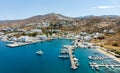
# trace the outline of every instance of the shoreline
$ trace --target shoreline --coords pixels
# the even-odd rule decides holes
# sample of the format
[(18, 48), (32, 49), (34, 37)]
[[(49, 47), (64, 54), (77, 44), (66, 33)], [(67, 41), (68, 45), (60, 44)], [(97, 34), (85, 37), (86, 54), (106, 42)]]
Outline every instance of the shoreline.
[[(97, 51), (107, 56), (116, 61), (120, 63), (120, 58), (115, 57), (114, 55), (108, 52), (100, 47), (95, 49), (97, 50)], [(20, 44), (16, 44), (18, 45), (12, 44), (8, 44), (6, 45), (10, 47), (14, 47), (21, 46), (31, 44), (40, 42), (44, 42), (42, 41), (35, 41), (31, 43), (26, 43), (22, 44), (24, 43)], [(49, 39), (43, 41), (53, 40), (49, 38)], [(71, 38), (65, 38), (64, 39), (68, 39), (71, 40)], [(64, 38), (62, 38), (59, 39), (63, 39)], [(72, 39), (74, 39), (73, 37)]]
[(100, 48), (95, 49), (99, 52), (100, 52), (105, 55), (116, 61), (120, 63), (120, 58), (116, 58), (115, 56), (104, 50)]

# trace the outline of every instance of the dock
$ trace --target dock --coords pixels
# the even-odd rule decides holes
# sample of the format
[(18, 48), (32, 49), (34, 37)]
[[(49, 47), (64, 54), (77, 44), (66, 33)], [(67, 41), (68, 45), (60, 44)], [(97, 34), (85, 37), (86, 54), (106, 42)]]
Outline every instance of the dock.
[(41, 40), (36, 40), (38, 41), (26, 42), (14, 42), (10, 44), (6, 44), (6, 46), (14, 48), (12, 47), (15, 47), (22, 46), (31, 44), (39, 42), (41, 42)]
[(71, 64), (71, 68), (75, 70), (75, 69), (79, 68), (78, 67), (75, 61), (77, 59), (75, 58), (74, 57), (72, 53), (73, 53), (73, 49), (72, 51), (73, 47), (70, 45), (65, 45), (64, 48), (65, 46), (68, 50), (70, 59)]
[(25, 43), (15, 42), (11, 44), (7, 44), (6, 46), (11, 47), (16, 47), (26, 45), (29, 43)]
[(101, 56), (88, 56), (88, 59), (91, 60), (99, 60), (110, 59), (109, 57)]
[(120, 67), (120, 64), (110, 64), (104, 63), (100, 64), (94, 63), (90, 63), (90, 65), (92, 68), (93, 70), (93, 68), (97, 69), (95, 68), (99, 69), (99, 67), (103, 67), (107, 68), (111, 67), (112, 68), (116, 67)]

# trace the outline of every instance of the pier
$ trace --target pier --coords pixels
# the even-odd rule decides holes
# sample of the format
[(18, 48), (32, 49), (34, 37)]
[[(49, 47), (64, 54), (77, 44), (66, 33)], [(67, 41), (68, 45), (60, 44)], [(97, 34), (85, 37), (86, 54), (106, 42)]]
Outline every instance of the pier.
[(29, 43), (23, 43), (19, 42), (15, 42), (11, 44), (7, 44), (6, 46), (11, 47), (16, 47), (26, 45)]
[(110, 59), (109, 57), (101, 56), (88, 56), (88, 59), (91, 60), (99, 60)]
[(73, 51), (72, 49), (74, 48), (70, 45), (66, 46), (68, 45), (63, 46), (68, 49), (70, 59), (71, 63), (71, 68), (73, 69), (77, 69), (78, 67), (78, 62), (76, 62), (77, 60), (77, 58), (74, 58), (73, 53), (72, 55)]
[(15, 47), (22, 46), (31, 44), (41, 42), (41, 40), (35, 40), (37, 41), (27, 42), (14, 42), (10, 44), (6, 44), (6, 46), (14, 48), (12, 47)]
[(94, 63), (90, 63), (90, 65), (92, 68), (93, 70), (94, 68), (98, 70), (100, 68), (98, 67), (103, 67), (107, 68), (111, 67), (112, 68), (116, 67), (120, 67), (120, 64), (109, 64), (105, 63), (99, 64), (92, 62)]

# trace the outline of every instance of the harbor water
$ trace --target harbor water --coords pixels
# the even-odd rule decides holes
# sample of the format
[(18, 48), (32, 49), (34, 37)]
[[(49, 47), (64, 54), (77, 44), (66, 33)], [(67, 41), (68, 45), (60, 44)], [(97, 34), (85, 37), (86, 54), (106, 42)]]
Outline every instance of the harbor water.
[[(77, 48), (74, 53), (76, 58), (78, 58), (79, 62), (80, 65), (78, 69), (74, 70), (73, 70), (69, 67), (71, 66), (70, 61), (69, 59), (62, 59), (58, 58), (60, 50), (61, 49), (63, 48), (63, 45), (70, 45), (72, 41), (70, 40), (61, 39), (57, 39), (55, 40), (44, 42), (37, 43), (24, 46), (23, 46), (12, 48), (4, 46), (8, 43), (4, 42), (0, 42), (0, 73), (120, 73), (120, 68), (116, 68), (116, 66), (113, 70), (112, 68), (107, 69), (104, 67), (100, 67), (100, 70), (98, 71), (95, 70), (90, 67), (88, 63), (93, 61), (88, 59), (88, 56), (91, 56), (96, 55), (95, 53), (97, 52), (97, 55), (103, 56), (103, 54), (99, 53), (99, 52), (94, 49)], [(117, 62), (111, 59), (107, 59), (103, 61), (95, 61), (93, 62), (102, 63), (102, 62), (109, 63), (117, 63)], [(39, 51), (37, 50), (41, 50), (45, 53), (42, 55), (36, 55), (36, 51)]]

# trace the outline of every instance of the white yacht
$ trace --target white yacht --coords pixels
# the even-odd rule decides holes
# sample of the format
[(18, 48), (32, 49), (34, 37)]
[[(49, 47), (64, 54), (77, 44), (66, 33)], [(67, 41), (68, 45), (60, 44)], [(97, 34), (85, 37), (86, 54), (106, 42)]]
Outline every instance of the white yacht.
[(35, 53), (39, 55), (45, 54), (43, 52), (43, 51), (40, 50)]

